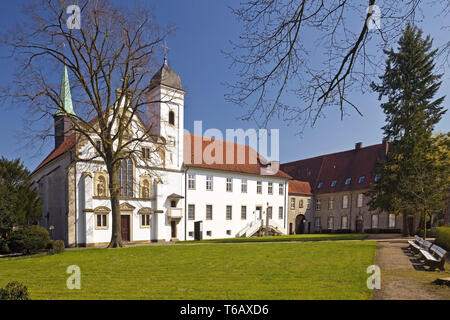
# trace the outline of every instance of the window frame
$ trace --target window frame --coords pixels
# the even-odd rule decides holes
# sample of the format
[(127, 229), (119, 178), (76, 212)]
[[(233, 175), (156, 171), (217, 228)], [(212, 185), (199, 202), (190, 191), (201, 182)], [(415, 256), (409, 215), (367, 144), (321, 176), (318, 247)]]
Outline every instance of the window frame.
[(206, 176), (206, 191), (213, 191), (213, 176)]
[[(196, 190), (196, 174), (189, 174), (188, 172), (188, 190)], [(191, 184), (192, 182), (192, 186)]]
[[(188, 221), (191, 221), (195, 220), (195, 204), (188, 204)], [(189, 209), (193, 208), (192, 217), (191, 214), (191, 210)]]

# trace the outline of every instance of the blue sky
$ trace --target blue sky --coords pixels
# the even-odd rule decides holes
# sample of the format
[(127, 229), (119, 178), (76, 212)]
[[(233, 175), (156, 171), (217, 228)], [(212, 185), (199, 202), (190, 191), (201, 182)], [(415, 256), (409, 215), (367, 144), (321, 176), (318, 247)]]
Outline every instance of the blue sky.
[[(239, 108), (225, 101), (224, 95), (229, 90), (222, 84), (237, 79), (221, 51), (230, 49), (229, 41), (238, 39), (241, 27), (229, 10), (228, 5), (237, 5), (240, 1), (204, 0), (166, 0), (164, 1), (145, 1), (155, 9), (155, 14), (161, 24), (174, 24), (177, 28), (176, 33), (168, 38), (167, 44), (170, 49), (168, 56), (169, 64), (181, 77), (183, 85), (187, 92), (185, 103), (185, 127), (192, 132), (194, 120), (203, 120), (203, 129), (218, 128), (224, 132), (228, 128), (255, 128), (255, 123), (236, 120), (243, 113)], [(329, 109), (326, 118), (321, 118), (314, 128), (306, 127), (302, 135), (297, 135), (298, 129), (293, 123), (289, 126), (278, 120), (273, 120), (270, 124), (270, 128), (280, 128), (280, 160), (284, 162), (353, 148), (355, 142), (361, 141), (365, 145), (380, 143), (382, 138), (382, 127), (384, 123), (384, 117), (375, 93), (369, 92), (363, 94), (354, 94), (352, 98), (360, 107), (364, 117), (352, 111), (341, 121), (339, 109)], [(20, 157), (31, 171), (53, 148), (53, 141), (49, 140), (46, 148), (38, 151), (25, 147), (21, 132), (23, 123), (22, 116), (24, 110), (2, 105), (0, 109), (0, 155), (10, 159)], [(20, 6), (25, 0), (19, 1), (0, 1), (0, 27), (4, 30), (16, 23), (20, 23)], [(437, 21), (431, 18), (424, 24), (419, 26), (434, 37), (436, 45), (448, 40), (448, 32), (442, 32)], [(14, 69), (14, 64), (10, 58), (1, 58), (0, 63), (0, 86), (4, 86), (11, 82)], [(450, 73), (444, 76), (440, 94), (449, 96), (445, 103), (447, 108), (450, 97)], [(450, 131), (450, 115), (446, 114), (436, 129), (444, 131)], [(5, 48), (0, 47), (0, 58), (6, 55)], [(288, 102), (296, 105), (295, 97), (289, 97)], [(433, 16), (433, 12), (424, 12), (429, 16)]]

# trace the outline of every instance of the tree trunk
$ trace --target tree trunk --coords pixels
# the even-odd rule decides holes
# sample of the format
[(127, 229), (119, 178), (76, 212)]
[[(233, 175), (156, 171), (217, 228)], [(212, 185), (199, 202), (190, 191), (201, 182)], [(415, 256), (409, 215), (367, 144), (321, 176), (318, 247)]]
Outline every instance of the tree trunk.
[(112, 233), (110, 242), (107, 248), (112, 248), (123, 247), (123, 244), (121, 234), (121, 219), (119, 198), (120, 196), (120, 192), (118, 184), (118, 167), (116, 166), (112, 167), (111, 165), (109, 172), (109, 186), (111, 207), (112, 219)]
[(406, 237), (410, 234), (409, 233), (407, 214), (404, 210), (402, 213), (403, 217), (403, 236)]

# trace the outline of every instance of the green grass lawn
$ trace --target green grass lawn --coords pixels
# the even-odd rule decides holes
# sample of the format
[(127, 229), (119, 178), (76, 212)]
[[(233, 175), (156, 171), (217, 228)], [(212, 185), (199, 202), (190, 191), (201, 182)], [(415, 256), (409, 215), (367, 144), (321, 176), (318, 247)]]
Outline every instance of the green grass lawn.
[(366, 239), (370, 235), (366, 234), (300, 234), (298, 235), (272, 236), (263, 237), (235, 238), (214, 239), (210, 239), (198, 241), (192, 240), (188, 241), (184, 241), (178, 242), (179, 244), (192, 243), (236, 243), (259, 242), (273, 242), (306, 241), (322, 241), (345, 240), (362, 240)]
[[(0, 287), (13, 280), (21, 281), (28, 287), (32, 299), (370, 299), (370, 292), (366, 287), (366, 268), (373, 263), (377, 243), (370, 241), (341, 241), (335, 242), (273, 243), (187, 245), (171, 246), (146, 246), (115, 249), (91, 249), (67, 251), (59, 255), (0, 259)], [(69, 265), (78, 265), (81, 269), (81, 290), (67, 290), (66, 283), (68, 276), (65, 271)]]

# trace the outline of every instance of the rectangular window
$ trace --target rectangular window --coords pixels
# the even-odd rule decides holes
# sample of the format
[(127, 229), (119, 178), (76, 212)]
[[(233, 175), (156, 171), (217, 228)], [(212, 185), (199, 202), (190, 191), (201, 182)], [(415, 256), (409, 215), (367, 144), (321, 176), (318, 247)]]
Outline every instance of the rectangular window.
[(333, 230), (334, 225), (334, 221), (333, 217), (329, 217), (328, 220), (328, 228), (329, 230)]
[(226, 220), (232, 220), (232, 206), (226, 206)]
[(279, 207), (279, 216), (278, 216), (280, 220), (283, 219), (283, 207)]
[(213, 190), (213, 176), (207, 176), (206, 179), (206, 190), (211, 191)]
[(330, 198), (329, 201), (328, 209), (331, 210), (335, 209), (334, 208), (334, 198)]
[(197, 177), (193, 174), (188, 174), (188, 189), (193, 190), (195, 190), (196, 178)]
[(206, 220), (212, 220), (212, 213), (213, 209), (212, 205), (206, 205)]
[(211, 231), (207, 231), (206, 234), (208, 236), (212, 236), (212, 232)]
[(268, 184), (268, 194), (271, 195), (273, 194), (273, 184), (274, 183), (270, 182)]
[(195, 232), (192, 231), (188, 232), (188, 236), (191, 237), (195, 236), (194, 235), (194, 233)]
[(188, 204), (188, 220), (195, 220), (195, 205), (190, 204), (189, 206)]
[(141, 155), (143, 159), (150, 159), (150, 148), (143, 147), (142, 149), (141, 147), (141, 153), (142, 153)]
[(389, 214), (389, 228), (395, 228), (396, 223), (396, 219), (395, 214)]
[(315, 220), (315, 225), (316, 229), (320, 229), (321, 225), (321, 222), (319, 217), (316, 217)]
[(98, 228), (107, 229), (108, 227), (108, 223), (107, 219), (108, 215), (106, 214), (97, 214), (96, 227)]
[(226, 233), (227, 235), (231, 235), (231, 230), (227, 230)]
[(291, 202), (291, 206), (290, 204), (291, 209), (295, 209), (295, 198), (291, 198), (290, 200)]
[(304, 204), (303, 199), (299, 200), (299, 208), (303, 208)]
[(243, 193), (247, 193), (247, 179), (242, 179), (241, 182), (241, 192)]
[(150, 227), (150, 214), (141, 214), (141, 227)]
[(342, 201), (342, 207), (343, 209), (347, 209), (348, 207), (348, 195), (344, 195)]
[(284, 185), (283, 184), (279, 184), (279, 195), (283, 195), (284, 193)]
[(311, 207), (311, 199), (308, 199), (307, 202), (307, 209), (310, 209)]
[(362, 207), (363, 205), (363, 194), (361, 193), (362, 194), (358, 194), (357, 203), (357, 207)]
[(262, 183), (261, 181), (257, 181), (257, 194), (262, 194)]
[(247, 207), (245, 206), (241, 206), (241, 218), (242, 220), (246, 220), (247, 218)]
[(372, 228), (378, 228), (378, 216), (379, 215), (376, 214), (372, 215)]
[(272, 210), (273, 212), (272, 207), (268, 207), (267, 210), (268, 219), (272, 219)]
[(232, 178), (226, 178), (226, 191), (228, 192), (232, 192)]
[(348, 217), (346, 216), (342, 216), (341, 227), (341, 229), (348, 229)]
[(318, 199), (316, 201), (316, 210), (319, 211), (321, 210), (321, 201), (322, 200)]

